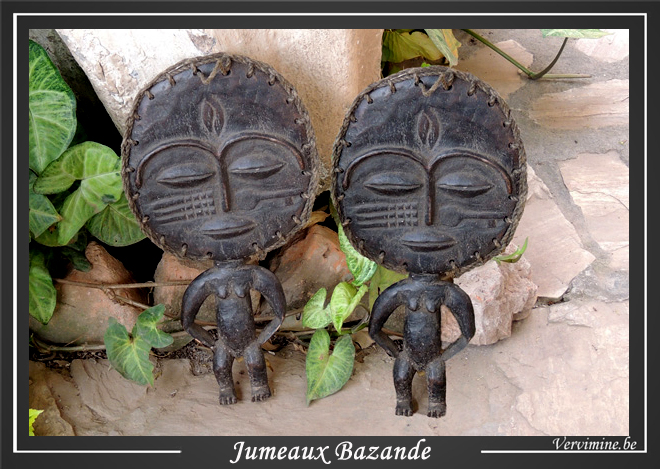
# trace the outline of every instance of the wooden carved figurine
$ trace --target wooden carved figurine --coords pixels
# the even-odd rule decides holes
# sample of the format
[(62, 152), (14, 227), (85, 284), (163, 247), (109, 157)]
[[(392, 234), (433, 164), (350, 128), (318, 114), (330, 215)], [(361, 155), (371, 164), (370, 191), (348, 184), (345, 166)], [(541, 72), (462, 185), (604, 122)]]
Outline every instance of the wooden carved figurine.
[[(161, 73), (137, 97), (122, 147), (125, 191), (131, 207), (149, 238), (161, 248), (182, 258), (197, 260), (212, 259), (215, 265), (194, 279), (185, 292), (182, 303), (182, 323), (187, 332), (214, 351), (213, 369), (220, 388), (220, 404), (236, 403), (232, 369), (233, 360), (243, 355), (249, 374), (253, 401), (265, 400), (271, 394), (261, 345), (271, 337), (283, 320), (286, 305), (283, 290), (277, 278), (266, 268), (245, 263), (250, 259), (263, 259), (268, 251), (283, 245), (309, 219), (318, 179), (315, 140), (308, 115), (292, 86), (270, 66), (242, 56), (217, 54), (184, 61)], [(249, 290), (260, 291), (272, 308), (276, 317), (257, 334)], [(194, 321), (200, 307), (208, 296), (216, 297), (218, 340)]]
[[(501, 253), (511, 240), (523, 209), (526, 191), (526, 157), (517, 126), (508, 107), (492, 88), (472, 75), (438, 66), (405, 70), (371, 85), (358, 96), (348, 113), (334, 147), (333, 199), (348, 238), (360, 253), (390, 269), (411, 274), (381, 293), (373, 307), (369, 330), (373, 339), (395, 359), (394, 370), (397, 414), (410, 416), (413, 412), (411, 385), (416, 372), (425, 372), (429, 396), (428, 413), (429, 417), (442, 417), (446, 411), (445, 361), (465, 347), (475, 333), (473, 306), (469, 296), (452, 282), (453, 278)], [(384, 323), (399, 305), (406, 306), (402, 352), (382, 330)], [(441, 340), (441, 308), (444, 304), (458, 321), (461, 337), (445, 347)]]

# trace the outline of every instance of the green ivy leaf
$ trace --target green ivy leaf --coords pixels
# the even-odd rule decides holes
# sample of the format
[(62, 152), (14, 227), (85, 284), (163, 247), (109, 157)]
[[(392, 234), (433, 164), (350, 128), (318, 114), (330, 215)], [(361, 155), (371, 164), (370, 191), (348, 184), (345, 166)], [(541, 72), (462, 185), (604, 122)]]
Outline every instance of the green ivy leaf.
[(458, 49), (461, 45), (459, 41), (455, 38), (451, 29), (424, 29), (430, 39), (441, 53), (448, 61), (451, 67), (452, 67), (458, 64)]
[(56, 304), (57, 293), (52, 281), (51, 276), (46, 266), (44, 254), (41, 251), (31, 250), (29, 256), (29, 314), (44, 325), (48, 324), (53, 314)]
[(332, 354), (330, 354), (330, 338), (328, 332), (324, 329), (318, 329), (311, 339), (306, 359), (307, 391), (306, 397), (307, 405), (313, 400), (325, 397), (338, 391), (345, 385), (352, 373), (354, 364), (355, 350), (351, 337), (347, 335), (339, 338), (336, 343)]
[[(35, 241), (43, 245), (51, 247), (63, 246), (59, 241), (59, 223), (57, 223), (52, 225), (39, 236), (35, 238)], [(71, 193), (70, 191), (56, 194), (49, 197), (55, 209), (60, 213), (66, 199)], [(82, 249), (86, 248), (86, 236), (82, 236), (82, 240), (80, 235), (85, 233), (81, 231), (76, 234), (66, 245), (72, 247), (73, 247), (83, 242)]]
[(60, 212), (63, 219), (58, 225), (59, 230), (58, 241), (61, 245), (67, 244), (84, 224), (94, 215), (100, 212), (109, 204), (117, 202), (123, 192), (120, 170), (121, 162), (119, 158), (109, 147), (93, 142), (86, 142), (70, 148), (59, 158), (48, 165), (34, 184), (34, 191), (38, 193), (58, 193), (69, 189), (75, 181), (80, 180), (80, 186), (67, 197)]
[(407, 277), (407, 274), (401, 274), (385, 268), (379, 265), (374, 275), (371, 280), (369, 288), (369, 308), (371, 310), (376, 299), (380, 293), (393, 284)]
[(86, 257), (84, 253), (78, 250), (68, 246), (66, 246), (61, 248), (60, 253), (68, 260), (69, 260), (75, 269), (84, 272), (88, 272), (91, 268), (91, 264)]
[(513, 263), (518, 262), (526, 250), (528, 241), (528, 238), (526, 238), (522, 246), (512, 253), (507, 255), (500, 255), (492, 258), (499, 264), (501, 262)]
[(303, 326), (315, 329), (323, 328), (332, 322), (332, 319), (330, 306), (324, 307), (327, 294), (327, 290), (325, 288), (321, 288), (312, 296), (303, 308), (302, 323)]
[(428, 35), (419, 31), (415, 31), (411, 33), (385, 30), (383, 38), (382, 56), (381, 61), (386, 62), (398, 63), (420, 56), (431, 61), (439, 60), (443, 55)]
[(559, 37), (582, 38), (599, 38), (608, 35), (613, 34), (608, 32), (597, 29), (541, 29), (542, 35), (544, 37)]
[(39, 175), (50, 162), (58, 158), (68, 147), (74, 135), (76, 128), (76, 100), (72, 91), (62, 78), (58, 69), (54, 66), (45, 50), (38, 43), (29, 40), (29, 167)]
[(80, 191), (76, 191), (67, 198), (61, 211), (63, 219), (58, 225), (58, 235), (57, 242), (61, 245), (67, 245), (84, 225), (88, 219), (92, 217), (95, 213), (94, 208), (85, 201), (83, 195)]
[(61, 220), (61, 217), (48, 197), (41, 194), (34, 193), (33, 189), (33, 185), (38, 176), (30, 170), (29, 179), (29, 230), (35, 238), (41, 235), (44, 231), (55, 223)]
[(173, 340), (172, 336), (158, 329), (157, 326), (164, 314), (165, 308), (164, 304), (160, 304), (147, 309), (139, 315), (132, 333), (133, 337), (140, 337), (151, 345), (151, 347), (160, 348), (166, 347), (172, 344)]
[(67, 248), (70, 248), (79, 252), (84, 253), (87, 247), (88, 243), (87, 237), (87, 233), (84, 229), (78, 232), (78, 233), (67, 246)]
[(111, 246), (125, 246), (133, 244), (145, 238), (146, 237), (133, 213), (123, 192), (117, 202), (109, 205), (99, 213), (90, 218), (86, 223), (86, 227), (92, 235), (101, 241)]
[[(59, 222), (58, 224), (53, 225), (46, 230), (39, 236), (33, 239), (38, 243), (49, 247), (53, 247), (64, 246), (59, 241)], [(65, 245), (70, 245), (76, 242), (79, 237), (75, 236)]]
[(354, 278), (352, 282), (356, 287), (360, 286), (371, 278), (376, 271), (377, 265), (375, 262), (363, 256), (353, 247), (345, 234), (341, 224), (337, 224), (340, 249), (344, 252), (349, 270)]
[(358, 290), (352, 285), (346, 282), (342, 282), (337, 285), (333, 291), (330, 303), (333, 325), (337, 331), (341, 331), (344, 320), (349, 317), (359, 303), (361, 299), (368, 289), (367, 285), (362, 285)]
[(43, 411), (44, 410), (41, 410), (29, 409), (29, 436), (34, 436), (34, 430), (33, 425), (36, 419)]
[(104, 336), (104, 341), (108, 358), (113, 368), (117, 370), (122, 376), (135, 382), (142, 385), (148, 384), (153, 385), (154, 381), (153, 372), (153, 366), (149, 359), (149, 355), (151, 348), (150, 343), (140, 336), (131, 337), (128, 333), (125, 327), (114, 318), (109, 319), (110, 324)]

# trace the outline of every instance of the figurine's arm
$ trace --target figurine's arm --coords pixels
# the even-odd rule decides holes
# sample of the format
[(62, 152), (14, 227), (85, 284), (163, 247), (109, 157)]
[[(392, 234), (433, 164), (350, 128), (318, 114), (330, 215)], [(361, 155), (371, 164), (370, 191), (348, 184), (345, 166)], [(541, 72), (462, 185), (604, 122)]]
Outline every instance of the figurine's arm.
[(210, 293), (208, 288), (209, 284), (209, 280), (202, 274), (192, 281), (186, 290), (182, 299), (181, 318), (184, 329), (194, 338), (198, 340), (205, 345), (211, 348), (215, 347), (215, 341), (209, 332), (199, 325), (194, 322), (196, 316), (201, 306)]
[(449, 308), (456, 319), (461, 332), (461, 336), (444, 350), (442, 356), (442, 360), (447, 360), (467, 346), (468, 343), (474, 335), (475, 331), (475, 323), (473, 307), (470, 296), (457, 286), (452, 284), (446, 290), (445, 300), (444, 304)]
[(388, 288), (379, 295), (374, 303), (369, 324), (369, 336), (392, 357), (397, 357), (400, 352), (394, 342), (382, 330), (385, 323), (394, 310), (402, 303), (398, 300), (399, 282)]
[(253, 288), (258, 291), (264, 296), (274, 313), (275, 318), (264, 327), (258, 337), (259, 344), (263, 344), (275, 333), (282, 323), (286, 309), (286, 301), (283, 289), (279, 280), (272, 272), (262, 267), (258, 267), (253, 270)]

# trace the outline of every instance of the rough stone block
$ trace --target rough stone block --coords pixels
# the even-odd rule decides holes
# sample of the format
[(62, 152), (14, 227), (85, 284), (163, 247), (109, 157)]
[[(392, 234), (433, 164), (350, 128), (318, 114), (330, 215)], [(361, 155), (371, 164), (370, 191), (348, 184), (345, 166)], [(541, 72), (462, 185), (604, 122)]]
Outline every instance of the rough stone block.
[[(342, 281), (349, 281), (352, 277), (347, 265), (344, 253), (340, 250), (337, 232), (319, 225), (313, 225), (307, 232), (304, 238), (284, 250), (281, 257), (270, 267), (281, 282), (289, 310), (303, 308), (309, 299), (321, 288), (326, 288), (329, 297), (335, 286)], [(285, 319), (284, 328), (296, 328), (299, 321), (295, 321), (295, 317)], [(263, 307), (264, 314), (270, 314), (270, 308)]]
[[(530, 318), (522, 323), (523, 330), (502, 344), (499, 354), (492, 354), (497, 366), (520, 391), (516, 398), (515, 409), (535, 428), (547, 435), (629, 435), (629, 303), (571, 302), (535, 309)], [(515, 349), (516, 355), (509, 355)]]
[(576, 41), (575, 48), (589, 56), (606, 63), (613, 63), (625, 59), (629, 54), (629, 29), (604, 29), (611, 34), (597, 39), (580, 39)]
[(565, 217), (555, 202), (548, 188), (535, 174), (532, 168), (528, 166), (528, 192), (526, 206), (513, 239), (514, 244), (523, 245), (525, 238), (529, 238), (527, 249), (524, 256), (532, 266), (532, 280), (538, 287), (538, 297), (559, 298), (566, 292), (572, 280), (595, 260), (595, 256), (585, 249), (575, 229)]
[(43, 363), (29, 361), (29, 408), (43, 411), (36, 419), (33, 426), (35, 436), (75, 436), (74, 430), (69, 422), (62, 418), (56, 398), (49, 385), (49, 378), (50, 372)]
[[(494, 51), (484, 46), (465, 59), (460, 60), (455, 69), (471, 73), (488, 83), (505, 99), (525, 84), (526, 77), (520, 73), (519, 69)], [(530, 67), (533, 61), (533, 55), (513, 39), (494, 44), (501, 50), (526, 67)]]
[(554, 129), (564, 129), (571, 130), (583, 128), (599, 128), (609, 126), (618, 126), (629, 125), (629, 80), (614, 79), (603, 82), (598, 82), (556, 93), (550, 93), (543, 95), (534, 102), (529, 113), (530, 117), (540, 125)]
[[(132, 301), (145, 304), (145, 296), (137, 289), (113, 289), (104, 290), (99, 288), (80, 285), (56, 283), (57, 297), (57, 304), (50, 322), (45, 326), (30, 316), (30, 329), (38, 337), (50, 343), (75, 345), (86, 344), (102, 344), (109, 318), (114, 317), (130, 331), (142, 309), (129, 305), (116, 297), (122, 297)], [(85, 254), (92, 266), (90, 271), (84, 272), (73, 269), (63, 280), (85, 283), (100, 284), (127, 284), (135, 281), (120, 261), (111, 256), (100, 244), (91, 241), (86, 249)]]
[[(474, 345), (486, 345), (494, 343), (510, 336), (512, 322), (526, 318), (530, 313), (537, 299), (537, 285), (531, 281), (531, 265), (524, 255), (515, 263), (500, 262), (491, 261), (462, 275), (454, 281), (457, 285), (471, 296), (475, 314), (476, 332), (470, 343)], [(511, 254), (519, 247), (511, 243), (506, 249), (504, 254)]]
[(77, 384), (82, 402), (102, 418), (111, 421), (117, 420), (139, 407), (147, 395), (148, 386), (142, 386), (124, 378), (115, 370), (111, 368), (107, 360), (96, 361), (92, 360), (74, 360), (70, 367), (71, 376)]
[(60, 35), (86, 74), (119, 130), (122, 134), (135, 97), (143, 86), (163, 70), (183, 59), (218, 52), (245, 55), (271, 65), (295, 87), (308, 110), (316, 135), (318, 151), (326, 172), (322, 178), (321, 191), (329, 187), (332, 145), (343, 121), (345, 113), (355, 97), (362, 89), (380, 77), (380, 63), (382, 30), (314, 29), (270, 29), (248, 30), (236, 29), (118, 30), (58, 29)]
[(621, 160), (617, 152), (612, 151), (605, 154), (580, 154), (573, 160), (561, 162), (560, 167), (563, 179), (575, 203), (581, 208), (590, 234), (610, 256), (609, 267), (619, 270), (629, 270), (629, 169)]

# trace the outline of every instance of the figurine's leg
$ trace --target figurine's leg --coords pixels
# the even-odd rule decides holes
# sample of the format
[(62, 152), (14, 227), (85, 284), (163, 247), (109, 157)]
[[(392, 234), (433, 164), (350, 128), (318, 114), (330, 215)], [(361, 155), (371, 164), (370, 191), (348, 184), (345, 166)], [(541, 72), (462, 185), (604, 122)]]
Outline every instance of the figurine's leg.
[(268, 383), (267, 370), (264, 355), (260, 345), (258, 341), (254, 341), (245, 349), (244, 357), (250, 379), (252, 394), (252, 401), (262, 401), (267, 399), (272, 395)]
[(425, 370), (427, 378), (427, 382), (429, 399), (428, 416), (436, 418), (443, 417), (446, 413), (446, 385), (445, 362), (442, 358), (437, 358), (428, 364)]
[(416, 371), (409, 360), (405, 352), (401, 352), (395, 361), (393, 371), (394, 383), (397, 397), (396, 410), (396, 415), (413, 416), (412, 401), (412, 382)]
[(214, 352), (213, 370), (220, 388), (219, 401), (221, 405), (232, 404), (237, 403), (233, 380), (232, 369), (234, 358), (225, 347), (221, 340), (218, 339)]

